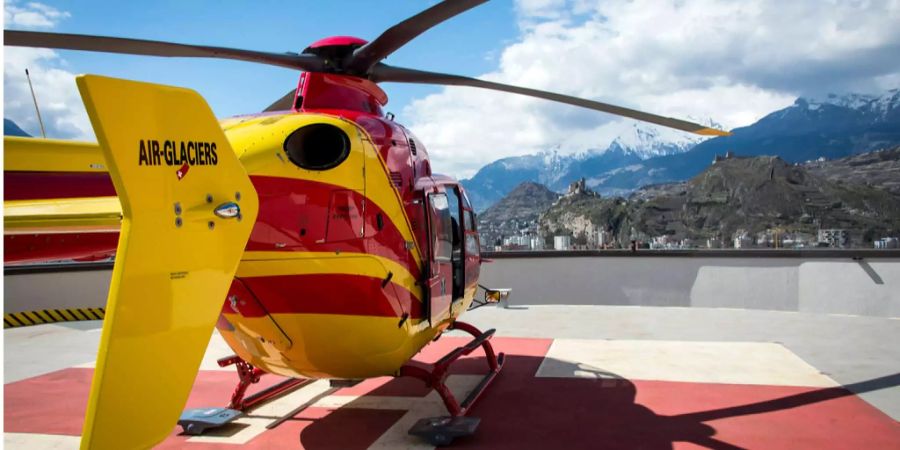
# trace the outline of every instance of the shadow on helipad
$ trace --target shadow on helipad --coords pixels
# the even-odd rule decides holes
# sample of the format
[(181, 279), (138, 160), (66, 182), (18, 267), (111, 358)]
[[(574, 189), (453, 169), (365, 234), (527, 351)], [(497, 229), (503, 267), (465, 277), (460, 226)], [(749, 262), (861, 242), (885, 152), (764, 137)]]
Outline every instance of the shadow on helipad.
[[(900, 432), (893, 420), (853, 395), (900, 385), (900, 373), (842, 387), (821, 388), (628, 380), (596, 367), (556, 360), (555, 364), (570, 366), (573, 377), (535, 377), (537, 369), (547, 357), (508, 355), (503, 371), (469, 414), (482, 419), (475, 436), (457, 439), (451, 448), (522, 449), (537, 448), (673, 449), (676, 443), (689, 443), (713, 449), (766, 448), (842, 448), (879, 448), (897, 444)], [(305, 449), (340, 448), (341, 414), (318, 418), (300, 433), (300, 442)], [(406, 417), (425, 411), (445, 415), (437, 397), (432, 395), (420, 399), (431, 403), (429, 407), (408, 411), (379, 441), (389, 447), (417, 447), (423, 444), (407, 434), (405, 425), (423, 417)], [(340, 409), (371, 408), (373, 397), (394, 396), (408, 386), (409, 380), (393, 379)], [(475, 375), (483, 372), (485, 364), (483, 357), (461, 359), (450, 375)], [(415, 395), (425, 395), (422, 386)]]

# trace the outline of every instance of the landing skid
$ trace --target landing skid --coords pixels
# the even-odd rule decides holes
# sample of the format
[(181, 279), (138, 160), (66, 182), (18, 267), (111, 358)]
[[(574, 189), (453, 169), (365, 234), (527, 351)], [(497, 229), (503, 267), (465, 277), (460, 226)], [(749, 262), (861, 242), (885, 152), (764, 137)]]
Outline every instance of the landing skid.
[(177, 424), (182, 427), (184, 435), (199, 435), (207, 430), (221, 427), (242, 416), (244, 412), (256, 405), (312, 383), (314, 379), (288, 379), (260, 391), (252, 395), (244, 397), (249, 386), (259, 382), (262, 376), (268, 373), (254, 367), (236, 355), (234, 355), (217, 360), (219, 367), (235, 366), (239, 379), (227, 408), (202, 408), (190, 409), (183, 412)]
[(469, 436), (474, 434), (480, 422), (480, 418), (463, 416), (454, 417), (446, 416), (440, 417), (425, 418), (418, 420), (409, 431), (410, 435), (418, 436), (434, 446), (443, 446), (450, 445), (455, 438)]
[(197, 408), (184, 411), (178, 421), (178, 425), (182, 426), (183, 433), (187, 435), (201, 435), (207, 430), (224, 426), (241, 416), (243, 412), (227, 408)]
[[(421, 437), (432, 445), (439, 446), (449, 445), (455, 438), (474, 434), (481, 419), (465, 416), (499, 373), (505, 360), (504, 353), (496, 355), (489, 341), (495, 332), (493, 328), (484, 332), (469, 324), (457, 321), (450, 325), (449, 330), (457, 329), (470, 334), (475, 338), (465, 345), (455, 349), (433, 364), (410, 361), (401, 368), (398, 376), (411, 376), (419, 379), (439, 394), (451, 416), (438, 417), (421, 419), (409, 430), (409, 434)], [(483, 347), (489, 371), (460, 404), (445, 383), (450, 366), (461, 357), (469, 354), (479, 347)]]
[[(499, 373), (506, 359), (503, 353), (495, 354), (490, 341), (496, 330), (492, 329), (482, 332), (470, 324), (456, 321), (448, 329), (465, 331), (474, 337), (470, 342), (453, 350), (432, 364), (409, 360), (397, 373), (398, 377), (407, 376), (419, 379), (439, 394), (450, 415), (421, 419), (408, 431), (410, 435), (415, 435), (436, 446), (450, 445), (456, 437), (473, 436), (480, 422), (479, 418), (466, 415)], [(256, 405), (312, 383), (313, 379), (288, 379), (245, 398), (248, 387), (258, 382), (266, 372), (254, 367), (236, 355), (217, 360), (220, 367), (235, 365), (239, 379), (227, 408), (199, 408), (185, 411), (178, 422), (185, 434), (198, 435), (207, 430), (223, 426), (242, 416), (244, 412)], [(460, 404), (445, 383), (450, 366), (460, 358), (473, 352), (480, 347), (484, 350), (489, 371)], [(273, 428), (295, 415), (319, 399), (341, 388), (355, 385), (360, 380), (332, 380), (331, 388), (270, 425), (266, 428)]]
[(216, 360), (220, 367), (226, 367), (230, 365), (235, 365), (239, 377), (239, 381), (232, 395), (229, 408), (243, 412), (262, 402), (266, 401), (290, 391), (308, 385), (316, 380), (310, 379), (288, 379), (245, 398), (247, 388), (252, 384), (258, 383), (263, 375), (268, 373), (255, 367), (235, 355)]

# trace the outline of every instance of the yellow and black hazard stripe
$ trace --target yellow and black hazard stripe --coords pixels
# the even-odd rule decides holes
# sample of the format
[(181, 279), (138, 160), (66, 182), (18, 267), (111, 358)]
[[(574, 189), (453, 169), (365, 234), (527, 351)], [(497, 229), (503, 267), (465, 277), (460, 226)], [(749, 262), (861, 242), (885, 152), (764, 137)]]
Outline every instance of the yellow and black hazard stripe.
[(103, 320), (105, 313), (104, 308), (70, 308), (66, 309), (49, 309), (4, 314), (4, 329), (9, 328), (60, 322), (95, 320)]

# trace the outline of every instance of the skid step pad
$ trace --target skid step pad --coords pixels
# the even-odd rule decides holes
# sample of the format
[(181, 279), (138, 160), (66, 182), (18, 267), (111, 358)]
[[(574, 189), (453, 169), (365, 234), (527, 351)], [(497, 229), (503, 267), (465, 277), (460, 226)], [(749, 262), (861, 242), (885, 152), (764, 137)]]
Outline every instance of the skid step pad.
[(183, 433), (187, 435), (200, 435), (207, 429), (220, 427), (229, 423), (243, 415), (241, 411), (225, 408), (196, 408), (184, 411), (179, 419), (178, 423), (183, 429)]
[(480, 423), (480, 419), (476, 417), (461, 416), (457, 417), (444, 416), (440, 417), (424, 418), (415, 423), (408, 433), (412, 435), (420, 437), (432, 445), (439, 446), (443, 446), (451, 444), (455, 438), (473, 435)]

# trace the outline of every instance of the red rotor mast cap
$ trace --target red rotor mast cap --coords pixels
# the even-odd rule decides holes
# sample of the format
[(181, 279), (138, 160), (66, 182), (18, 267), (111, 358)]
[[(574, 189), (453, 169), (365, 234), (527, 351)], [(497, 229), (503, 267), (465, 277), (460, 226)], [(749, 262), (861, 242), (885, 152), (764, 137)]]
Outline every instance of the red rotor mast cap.
[(368, 41), (352, 36), (333, 36), (321, 39), (309, 45), (308, 48), (313, 49), (324, 47), (341, 46), (352, 46), (359, 47), (366, 44)]

